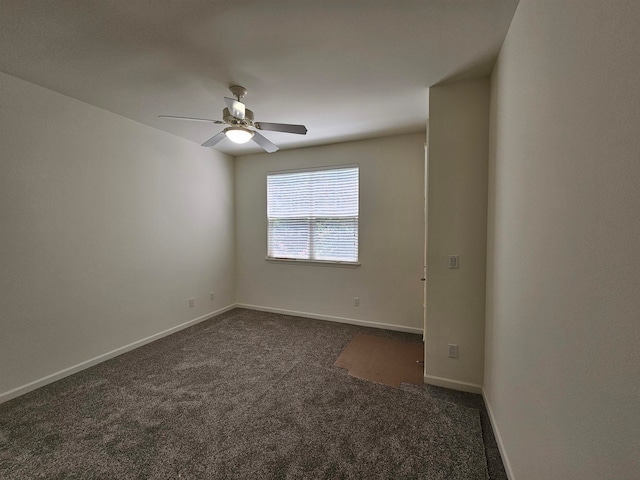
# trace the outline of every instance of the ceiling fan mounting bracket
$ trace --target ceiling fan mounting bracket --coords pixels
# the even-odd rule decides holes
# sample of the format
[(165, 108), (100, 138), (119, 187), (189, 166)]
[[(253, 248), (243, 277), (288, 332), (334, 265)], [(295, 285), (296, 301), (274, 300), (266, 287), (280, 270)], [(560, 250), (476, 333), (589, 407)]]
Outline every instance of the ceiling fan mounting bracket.
[(229, 87), (229, 89), (234, 97), (235, 96), (238, 100), (239, 102), (247, 93), (247, 89), (244, 87), (236, 85), (233, 85)]

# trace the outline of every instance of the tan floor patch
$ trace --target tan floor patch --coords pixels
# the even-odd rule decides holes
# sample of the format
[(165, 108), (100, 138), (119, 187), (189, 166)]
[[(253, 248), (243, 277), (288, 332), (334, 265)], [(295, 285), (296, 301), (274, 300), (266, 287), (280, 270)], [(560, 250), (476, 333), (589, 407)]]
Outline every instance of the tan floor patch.
[(347, 369), (349, 374), (354, 377), (388, 385), (397, 388), (403, 383), (424, 384), (423, 369), (423, 351), (423, 343), (406, 342), (368, 335), (357, 334), (335, 362), (334, 366)]

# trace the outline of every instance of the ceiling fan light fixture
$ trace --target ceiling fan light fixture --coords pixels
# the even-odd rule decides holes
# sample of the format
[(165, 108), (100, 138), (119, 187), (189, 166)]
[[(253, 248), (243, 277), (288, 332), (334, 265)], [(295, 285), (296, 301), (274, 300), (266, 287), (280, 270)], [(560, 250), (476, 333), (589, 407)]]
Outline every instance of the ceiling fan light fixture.
[[(214, 147), (226, 137), (231, 141), (237, 144), (243, 144), (252, 140), (268, 153), (276, 152), (279, 148), (269, 140), (257, 132), (262, 130), (303, 135), (307, 134), (307, 128), (303, 125), (288, 124), (254, 121), (254, 113), (240, 101), (248, 91), (243, 87), (235, 85), (230, 87), (231, 92), (237, 100), (224, 96), (227, 107), (223, 108), (223, 120), (217, 120), (202, 118), (167, 115), (159, 115), (160, 118), (205, 122), (227, 125), (229, 126), (204, 142), (201, 147)], [(256, 131), (246, 127), (256, 128)]]
[(228, 139), (235, 143), (239, 144), (243, 144), (249, 141), (254, 136), (254, 132), (242, 127), (229, 127), (225, 129), (225, 134)]

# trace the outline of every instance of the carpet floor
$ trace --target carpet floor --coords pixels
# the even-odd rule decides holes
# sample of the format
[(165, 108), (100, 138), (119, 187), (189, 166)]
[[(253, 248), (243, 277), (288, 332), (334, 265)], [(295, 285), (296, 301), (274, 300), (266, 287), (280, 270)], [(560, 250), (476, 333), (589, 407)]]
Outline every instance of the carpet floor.
[(455, 479), (506, 479), (481, 397), (429, 386), (404, 384), (398, 389), (354, 378), (332, 364), (357, 333), (420, 343), (420, 336), (247, 310), (236, 309), (0, 405), (0, 479), (286, 479), (290, 478)]

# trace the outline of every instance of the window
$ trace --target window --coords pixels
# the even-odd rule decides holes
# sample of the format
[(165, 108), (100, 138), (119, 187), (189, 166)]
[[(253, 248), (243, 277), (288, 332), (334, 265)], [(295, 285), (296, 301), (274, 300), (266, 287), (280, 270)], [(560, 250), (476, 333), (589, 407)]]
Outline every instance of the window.
[(358, 263), (358, 248), (359, 166), (344, 166), (324, 169), (270, 173), (267, 177), (268, 258), (314, 261)]

